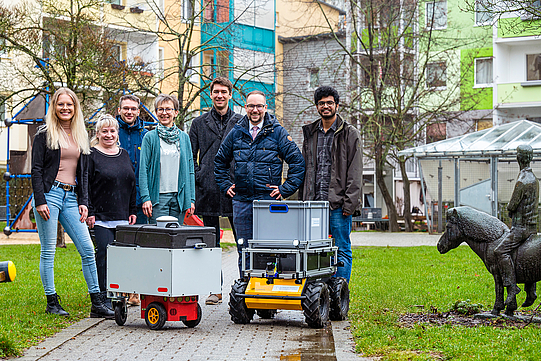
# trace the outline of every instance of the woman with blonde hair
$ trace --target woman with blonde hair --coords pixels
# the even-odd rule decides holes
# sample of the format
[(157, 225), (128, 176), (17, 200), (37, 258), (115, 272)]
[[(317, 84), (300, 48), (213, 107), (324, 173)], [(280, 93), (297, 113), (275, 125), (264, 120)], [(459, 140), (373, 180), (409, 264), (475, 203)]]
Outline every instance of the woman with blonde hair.
[(32, 204), (41, 245), (40, 262), (40, 273), (47, 300), (46, 312), (63, 316), (70, 316), (62, 307), (55, 289), (54, 276), (54, 259), (56, 247), (57, 221), (61, 223), (81, 255), (83, 273), (92, 302), (90, 317), (114, 318), (114, 312), (106, 307), (100, 294), (93, 245), (85, 223), (88, 213), (88, 183), (87, 166), (90, 149), (83, 116), (78, 98), (72, 90), (60, 87), (54, 94), (51, 99), (44, 126), (40, 127), (34, 139), (32, 151), (32, 183), (34, 195)]
[(94, 230), (96, 249), (96, 260), (98, 275), (98, 281), (101, 292), (104, 298), (106, 294), (106, 262), (107, 246), (113, 242), (115, 238), (117, 225), (135, 224), (137, 216), (136, 199), (136, 181), (134, 169), (127, 151), (118, 145), (118, 136), (119, 124), (113, 116), (105, 114), (96, 122), (96, 134), (91, 143), (91, 150), (88, 169), (89, 197), (89, 215), (87, 219), (88, 226)]

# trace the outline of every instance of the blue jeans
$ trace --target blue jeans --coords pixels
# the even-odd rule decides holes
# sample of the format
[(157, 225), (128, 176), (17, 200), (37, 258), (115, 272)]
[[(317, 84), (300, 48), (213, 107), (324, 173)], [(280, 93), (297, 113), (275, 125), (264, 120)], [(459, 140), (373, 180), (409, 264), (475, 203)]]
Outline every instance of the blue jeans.
[(334, 277), (343, 277), (349, 282), (351, 274), (352, 264), (352, 255), (350, 235), (352, 228), (352, 215), (347, 216), (343, 216), (342, 211), (343, 213), (342, 207), (334, 210), (330, 210), (330, 232), (335, 241), (335, 245), (338, 246), (338, 262), (344, 262), (344, 267), (337, 267), (337, 271)]
[(144, 213), (142, 209), (142, 206), (137, 206), (137, 212), (136, 216), (137, 216), (136, 220), (136, 224), (146, 224), (148, 223), (148, 219)]
[(46, 221), (38, 214), (35, 208), (34, 199), (32, 202), (36, 223), (41, 245), (40, 264), (40, 273), (42, 282), (46, 295), (52, 295), (56, 293), (54, 281), (54, 260), (56, 247), (57, 231), (57, 223), (59, 220), (62, 225), (75, 245), (82, 259), (82, 269), (89, 293), (95, 293), (99, 292), (98, 278), (97, 273), (94, 253), (94, 249), (86, 223), (81, 223), (76, 194), (72, 191), (64, 191), (63, 189), (53, 186), (49, 192), (45, 194), (46, 201), (50, 212), (50, 218)]
[[(242, 249), (248, 247), (248, 240), (253, 239), (253, 211), (252, 202), (239, 201), (233, 200), (233, 221), (236, 232), (237, 240), (241, 238), (245, 240), (241, 246), (237, 241), (238, 258), (238, 265), (241, 279), (243, 277), (242, 268)], [(249, 255), (246, 253), (245, 262), (246, 269), (250, 269)]]
[(177, 218), (179, 222), (179, 224), (183, 224), (184, 216), (180, 217), (181, 212), (177, 197), (177, 192), (173, 192), (169, 193), (159, 193), (159, 201), (152, 209), (152, 217), (149, 218), (149, 224), (157, 224), (156, 219), (162, 216), (171, 216)]

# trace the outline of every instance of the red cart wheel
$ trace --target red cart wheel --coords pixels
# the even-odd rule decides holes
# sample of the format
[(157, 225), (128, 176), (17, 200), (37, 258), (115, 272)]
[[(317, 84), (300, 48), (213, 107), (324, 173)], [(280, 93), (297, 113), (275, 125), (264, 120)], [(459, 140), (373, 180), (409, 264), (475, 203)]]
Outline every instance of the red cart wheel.
[(145, 321), (148, 327), (153, 330), (157, 330), (162, 329), (167, 319), (167, 315), (165, 307), (161, 304), (156, 302), (152, 302), (151, 304), (147, 306), (145, 314)]

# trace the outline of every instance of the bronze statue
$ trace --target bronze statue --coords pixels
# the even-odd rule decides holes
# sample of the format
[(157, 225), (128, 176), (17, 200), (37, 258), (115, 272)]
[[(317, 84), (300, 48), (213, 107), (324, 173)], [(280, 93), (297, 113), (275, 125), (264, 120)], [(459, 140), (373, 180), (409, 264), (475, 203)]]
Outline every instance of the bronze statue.
[(516, 300), (516, 295), (521, 291), (516, 282), (515, 267), (511, 254), (519, 246), (532, 235), (537, 233), (538, 208), (539, 198), (539, 182), (535, 175), (530, 167), (530, 163), (533, 158), (533, 151), (531, 146), (527, 145), (521, 145), (517, 147), (517, 160), (520, 167), (520, 171), (515, 185), (513, 193), (507, 208), (509, 215), (512, 220), (512, 227), (510, 232), (494, 250), (496, 256), (502, 279), (503, 285), (507, 290), (506, 305)]
[[(471, 248), (483, 261), (487, 269), (494, 276), (496, 298), (492, 314), (497, 315), (505, 308), (505, 314), (512, 316), (517, 307), (516, 294), (512, 294), (510, 302), (504, 303), (504, 286), (497, 256), (495, 251), (499, 246), (511, 233), (507, 225), (495, 217), (469, 207), (457, 207), (449, 210), (447, 214), (447, 222), (446, 229), (437, 244), (438, 251), (443, 254), (459, 246), (462, 242), (466, 242)], [(511, 257), (514, 261), (515, 282), (524, 284), (527, 296), (521, 307), (530, 307), (536, 299), (536, 282), (541, 280), (541, 236), (530, 237), (511, 252)]]

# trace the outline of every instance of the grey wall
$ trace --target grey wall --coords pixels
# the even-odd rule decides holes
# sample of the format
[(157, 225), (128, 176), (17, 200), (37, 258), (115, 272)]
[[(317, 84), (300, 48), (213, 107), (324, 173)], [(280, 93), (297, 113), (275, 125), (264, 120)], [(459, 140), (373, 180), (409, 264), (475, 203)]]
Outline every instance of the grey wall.
[[(327, 36), (320, 36), (315, 38), (296, 39), (295, 43), (290, 40), (282, 41), (284, 45), (284, 80), (283, 89), (284, 93), (283, 110), (283, 124), (300, 148), (302, 145), (302, 126), (317, 120), (319, 116), (313, 102), (313, 95), (315, 88), (310, 88), (310, 69), (319, 69), (319, 86), (326, 85), (334, 87), (340, 93), (340, 103), (346, 106), (348, 97), (347, 91), (348, 87), (348, 82), (346, 74), (348, 58), (344, 54), (341, 46), (333, 39)], [(345, 43), (345, 38), (340, 38), (341, 43)], [(341, 111), (342, 116), (346, 113)]]

